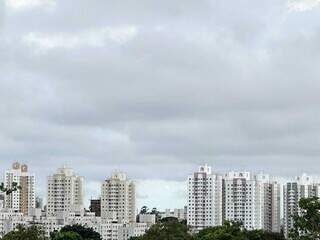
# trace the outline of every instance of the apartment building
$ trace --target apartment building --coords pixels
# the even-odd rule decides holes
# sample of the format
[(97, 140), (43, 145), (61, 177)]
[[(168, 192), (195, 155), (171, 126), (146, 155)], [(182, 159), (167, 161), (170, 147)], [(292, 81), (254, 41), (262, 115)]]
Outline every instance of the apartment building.
[(126, 174), (122, 172), (113, 172), (110, 178), (106, 179), (102, 185), (101, 190), (101, 215), (103, 218), (112, 219), (119, 223), (132, 223), (136, 221), (135, 206), (135, 185), (133, 181), (129, 180)]
[(198, 231), (210, 226), (222, 225), (222, 176), (211, 172), (211, 167), (206, 165), (204, 166), (200, 166), (198, 170), (188, 177), (188, 199), (187, 218), (187, 222), (189, 226), (191, 226), (193, 231)]
[(256, 183), (253, 177), (250, 172), (228, 172), (224, 177), (223, 183), (224, 185), (224, 200), (223, 198), (224, 206), (223, 214), (225, 220), (241, 222), (246, 229), (256, 229), (256, 224), (255, 220), (256, 216), (256, 203), (255, 199), (256, 191)]
[(5, 195), (5, 208), (12, 209), (18, 212), (20, 212), (27, 216), (29, 209), (35, 208), (35, 199), (36, 201), (35, 192), (35, 176), (28, 172), (28, 166), (22, 163), (14, 162), (11, 169), (5, 171), (5, 175), (4, 184), (6, 188), (11, 188), (13, 183), (17, 183), (19, 185), (20, 189), (8, 195)]
[(272, 180), (269, 175), (259, 174), (254, 176), (249, 172), (239, 172), (233, 171), (229, 172), (223, 176), (211, 173), (211, 168), (206, 165), (199, 167), (199, 170), (192, 175), (188, 177), (188, 216), (187, 221), (194, 231), (198, 231), (204, 228), (211, 226), (221, 225), (225, 220), (241, 222), (246, 229), (263, 229), (267, 231), (280, 232), (280, 184)]
[(48, 177), (47, 194), (47, 216), (53, 216), (59, 212), (76, 212), (82, 211), (83, 207), (84, 195), (84, 178), (75, 174), (72, 168), (63, 167), (58, 169), (54, 175)]
[(316, 197), (320, 197), (320, 185), (319, 180), (315, 179), (311, 176), (304, 174), (300, 175), (302, 176), (297, 177), (294, 181), (286, 183), (283, 187), (283, 205), (284, 227), (284, 233), (287, 237), (294, 224), (293, 216), (300, 214), (301, 209), (299, 207), (299, 202), (301, 198)]

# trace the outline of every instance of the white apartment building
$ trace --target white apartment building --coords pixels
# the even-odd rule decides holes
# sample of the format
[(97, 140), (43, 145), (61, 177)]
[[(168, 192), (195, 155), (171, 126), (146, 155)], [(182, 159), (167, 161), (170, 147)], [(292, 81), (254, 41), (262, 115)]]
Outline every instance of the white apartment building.
[(256, 224), (256, 229), (262, 229), (269, 232), (280, 232), (280, 206), (281, 202), (280, 197), (280, 184), (267, 174), (259, 174), (255, 176), (256, 182)]
[(188, 195), (187, 222), (189, 226), (191, 226), (193, 231), (198, 231), (210, 226), (222, 225), (222, 176), (211, 172), (211, 167), (206, 165), (204, 166), (200, 166), (198, 170), (188, 177)]
[(263, 174), (253, 175), (249, 172), (237, 172), (233, 171), (229, 172), (223, 176), (211, 173), (211, 168), (206, 165), (199, 167), (199, 170), (192, 175), (188, 177), (188, 215), (187, 220), (188, 224), (194, 231), (198, 231), (204, 228), (212, 226), (221, 225), (225, 220), (241, 222), (246, 229), (263, 229), (267, 231), (280, 232), (280, 184), (275, 181), (268, 175)]
[(131, 238), (132, 237), (138, 237), (142, 235), (146, 232), (149, 227), (146, 223), (133, 223), (129, 224), (125, 224), (119, 228), (118, 229), (118, 235), (117, 240), (127, 240)]
[(256, 229), (256, 203), (255, 199), (256, 189), (256, 182), (250, 172), (230, 172), (225, 175), (224, 180), (224, 218), (225, 220), (241, 222), (246, 229)]
[(165, 211), (160, 213), (161, 214), (161, 218), (172, 217), (176, 218), (181, 221), (182, 220), (187, 220), (187, 206), (183, 207), (185, 208), (177, 209), (177, 208), (170, 210), (172, 209), (165, 209)]
[(156, 216), (157, 215), (148, 213), (144, 214), (140, 214), (142, 213), (138, 214), (138, 222), (141, 223), (145, 223), (149, 226), (150, 226), (156, 223)]
[(47, 216), (53, 216), (59, 212), (78, 212), (83, 209), (84, 189), (84, 178), (75, 174), (73, 170), (70, 168), (63, 167), (58, 169), (56, 173), (48, 177), (47, 194)]
[(310, 176), (304, 174), (296, 178), (295, 181), (289, 182), (284, 185), (283, 190), (283, 200), (284, 232), (286, 237), (293, 227), (294, 222), (293, 220), (293, 216), (300, 213), (299, 202), (301, 198), (306, 198), (315, 196), (320, 198), (320, 185), (319, 181)]
[(225, 175), (224, 182), (224, 220), (237, 221), (242, 223), (246, 229), (261, 229), (274, 232), (280, 232), (280, 184), (272, 180), (269, 175), (263, 174), (253, 175), (249, 172), (230, 172)]
[(128, 179), (126, 174), (121, 172), (114, 172), (110, 178), (106, 180), (102, 185), (101, 192), (101, 215), (103, 218), (112, 219), (119, 223), (132, 223), (136, 221), (135, 206), (135, 186), (134, 182)]
[(17, 213), (11, 210), (6, 209), (2, 209), (0, 212), (0, 237), (4, 236), (7, 233), (14, 230), (18, 225), (30, 226), (31, 224), (35, 224), (42, 227), (48, 237), (49, 237), (51, 232), (56, 231), (60, 231), (64, 226), (77, 224), (85, 226), (91, 228), (100, 234), (103, 240), (128, 240), (130, 237), (143, 235), (150, 226), (146, 223), (132, 223), (126, 224), (113, 222), (111, 219), (105, 219), (98, 217), (93, 213), (84, 212), (80, 214), (77, 212), (60, 212), (52, 216), (40, 216), (42, 217), (25, 216), (21, 213)]
[(17, 183), (20, 189), (8, 195), (5, 195), (5, 207), (22, 213), (27, 216), (29, 209), (35, 208), (35, 175), (28, 173), (28, 166), (24, 164), (20, 165), (17, 161), (12, 165), (12, 169), (5, 171), (5, 175), (4, 184), (6, 188), (11, 188), (13, 183)]
[(10, 209), (1, 209), (0, 212), (0, 236), (1, 238), (7, 233), (15, 229), (18, 225), (26, 223), (25, 222), (23, 213), (19, 212), (14, 211), (16, 210)]

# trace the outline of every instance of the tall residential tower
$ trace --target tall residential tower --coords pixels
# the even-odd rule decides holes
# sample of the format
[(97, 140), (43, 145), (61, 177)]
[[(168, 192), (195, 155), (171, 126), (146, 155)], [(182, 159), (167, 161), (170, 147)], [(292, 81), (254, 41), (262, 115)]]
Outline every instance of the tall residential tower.
[(5, 207), (10, 208), (14, 210), (22, 213), (25, 215), (27, 215), (30, 209), (35, 207), (35, 175), (28, 173), (28, 166), (24, 164), (20, 165), (17, 161), (12, 165), (12, 169), (5, 171), (5, 178), (4, 183), (6, 188), (11, 188), (13, 183), (17, 183), (20, 189), (10, 194), (5, 196)]
[(296, 177), (295, 181), (289, 182), (284, 185), (283, 190), (283, 198), (284, 232), (285, 236), (288, 236), (288, 234), (293, 227), (294, 223), (293, 218), (294, 215), (300, 214), (299, 202), (301, 198), (320, 197), (320, 186), (319, 181), (310, 176), (303, 174), (302, 176)]
[(114, 219), (116, 221), (120, 223), (131, 223), (136, 221), (135, 206), (135, 186), (134, 182), (128, 179), (126, 174), (121, 172), (114, 172), (110, 178), (105, 180), (106, 181), (102, 184), (101, 193), (101, 216), (104, 218)]
[(211, 168), (206, 165), (199, 167), (199, 170), (188, 177), (188, 215), (187, 222), (193, 231), (198, 231), (207, 227), (221, 225), (225, 220), (241, 222), (246, 229), (263, 229), (267, 231), (280, 232), (280, 186), (277, 182), (272, 180), (268, 175), (261, 174), (253, 175), (249, 172), (230, 172), (224, 175), (215, 174), (211, 172)]
[(81, 211), (83, 209), (84, 191), (84, 178), (75, 174), (73, 169), (64, 167), (58, 169), (56, 173), (48, 177), (47, 202), (47, 212), (48, 216), (54, 216), (56, 213), (61, 212)]
[(222, 225), (222, 176), (215, 174), (211, 172), (211, 167), (206, 165), (204, 166), (200, 166), (198, 170), (188, 177), (188, 210), (187, 223), (191, 226), (193, 231), (198, 231), (210, 226)]

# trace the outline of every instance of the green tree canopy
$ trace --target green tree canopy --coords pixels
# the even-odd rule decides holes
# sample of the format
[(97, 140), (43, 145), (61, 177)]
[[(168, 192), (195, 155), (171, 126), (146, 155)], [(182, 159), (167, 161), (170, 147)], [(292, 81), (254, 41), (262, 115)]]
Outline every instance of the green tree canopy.
[[(60, 233), (68, 233), (72, 232), (77, 234), (81, 237), (80, 240), (101, 240), (101, 238), (100, 234), (95, 231), (91, 228), (86, 227), (82, 225), (76, 224), (74, 225), (68, 225), (63, 227), (59, 232)], [(53, 235), (52, 235), (51, 238), (55, 236)], [(78, 240), (77, 237), (76, 240)]]
[(83, 240), (83, 239), (78, 233), (74, 232), (66, 231), (68, 232), (56, 232), (52, 234), (51, 235), (51, 240)]
[(299, 201), (299, 206), (301, 210), (301, 211), (300, 215), (297, 215), (293, 216), (294, 222), (294, 227), (292, 231), (291, 231), (289, 235), (291, 239), (296, 240), (313, 240), (320, 239), (320, 203), (319, 198), (315, 197), (311, 197), (313, 198), (304, 198)]
[(284, 240), (284, 238), (282, 234), (278, 233), (273, 233), (265, 232), (261, 230), (248, 230), (244, 229), (241, 223), (235, 222), (230, 222), (226, 221), (222, 226), (218, 226), (206, 228), (207, 229), (202, 230), (197, 234), (194, 237), (195, 240)]
[(14, 182), (13, 181), (11, 188), (8, 188), (4, 186), (4, 183), (0, 183), (0, 192), (4, 192), (7, 195), (11, 194), (11, 193), (20, 189), (22, 188), (19, 185), (18, 187), (18, 183)]
[(47, 238), (45, 236), (45, 232), (40, 229), (39, 227), (35, 226), (26, 227), (21, 225), (19, 225), (16, 230), (10, 232), (4, 236), (3, 236), (2, 240), (47, 240)]
[(142, 206), (140, 212), (140, 214), (147, 214), (149, 210), (147, 206)]
[(232, 222), (234, 223), (228, 222), (227, 221), (221, 226), (210, 227), (200, 231), (199, 233), (195, 235), (195, 239), (198, 240), (247, 240), (246, 235), (243, 230), (240, 223)]

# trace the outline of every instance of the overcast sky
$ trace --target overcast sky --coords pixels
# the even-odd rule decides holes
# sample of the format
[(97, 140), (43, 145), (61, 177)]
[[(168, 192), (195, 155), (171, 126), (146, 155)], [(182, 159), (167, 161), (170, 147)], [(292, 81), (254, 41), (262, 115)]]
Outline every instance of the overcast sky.
[(28, 164), (30, 169), (37, 177), (37, 192), (45, 197), (46, 176), (62, 165), (73, 167), (77, 173), (86, 177), (88, 197), (98, 197), (100, 184), (114, 169), (125, 171), (138, 184), (138, 206), (145, 204), (163, 209), (167, 207), (181, 207), (185, 204), (186, 178), (200, 164), (209, 163), (215, 171), (241, 170), (262, 171), (287, 177), (306, 172), (316, 175), (320, 170), (320, 0), (163, 0), (159, 1), (147, 0), (132, 1), (110, 0), (0, 0), (0, 158), (2, 173), (15, 160)]

